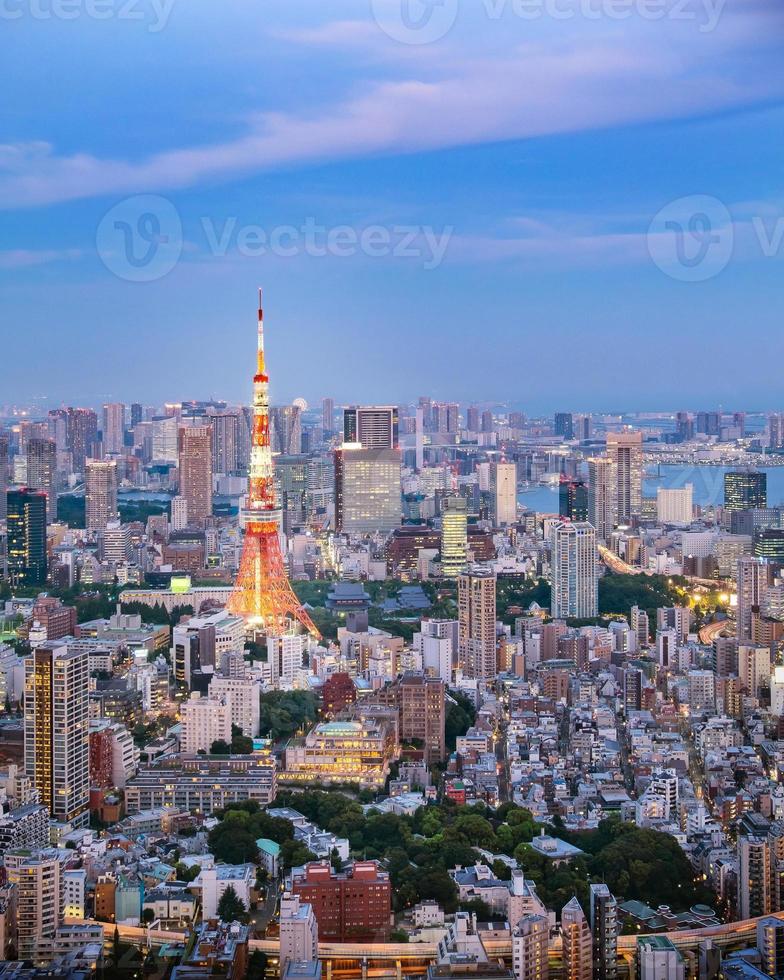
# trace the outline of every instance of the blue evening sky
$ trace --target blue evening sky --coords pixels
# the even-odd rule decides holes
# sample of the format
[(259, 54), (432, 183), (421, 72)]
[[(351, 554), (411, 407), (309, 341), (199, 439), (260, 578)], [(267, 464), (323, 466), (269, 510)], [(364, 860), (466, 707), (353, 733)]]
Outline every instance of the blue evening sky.
[(247, 399), (253, 360), (256, 287), (263, 284), (274, 400), (409, 401), (422, 394), (462, 401), (512, 401), (529, 411), (728, 407), (782, 409), (784, 206), (784, 13), (780, 0), (90, 0), (0, 0), (0, 318), (4, 367), (0, 405), (46, 396), (54, 403), (93, 404), (108, 399), (154, 403), (182, 398)]

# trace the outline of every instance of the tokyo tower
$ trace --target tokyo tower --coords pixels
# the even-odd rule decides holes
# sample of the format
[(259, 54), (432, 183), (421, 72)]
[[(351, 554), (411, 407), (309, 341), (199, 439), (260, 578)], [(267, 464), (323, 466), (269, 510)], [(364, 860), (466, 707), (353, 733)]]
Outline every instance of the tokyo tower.
[(316, 638), (320, 633), (297, 598), (288, 580), (280, 546), (279, 532), (281, 512), (277, 505), (274, 481), (274, 467), (270, 442), (269, 399), (269, 378), (266, 372), (264, 352), (262, 295), (259, 291), (257, 371), (255, 375), (248, 503), (242, 515), (245, 532), (240, 568), (228, 605), (229, 612), (243, 618), (269, 635), (284, 635), (297, 622)]

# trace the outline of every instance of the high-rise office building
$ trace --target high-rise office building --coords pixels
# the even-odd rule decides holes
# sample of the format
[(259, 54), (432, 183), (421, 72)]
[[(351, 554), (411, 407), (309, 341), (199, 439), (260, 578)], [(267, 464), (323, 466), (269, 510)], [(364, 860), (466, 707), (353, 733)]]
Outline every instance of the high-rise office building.
[(767, 473), (750, 470), (736, 470), (725, 473), (724, 478), (724, 507), (728, 510), (742, 510), (763, 509), (767, 508)]
[(554, 434), (570, 441), (574, 436), (574, 432), (573, 417), (571, 413), (561, 412), (554, 415)]
[(475, 406), (470, 406), (467, 408), (466, 419), (466, 428), (469, 433), (478, 433), (480, 428), (480, 414), (478, 408)]
[(57, 460), (56, 455), (56, 444), (54, 440), (46, 438), (32, 438), (28, 440), (26, 453), (27, 465), (27, 483), (30, 488), (42, 491), (46, 494), (47, 504), (47, 522), (51, 522), (56, 519), (57, 510), (56, 473)]
[(497, 673), (496, 634), (496, 576), (492, 570), (482, 566), (469, 566), (460, 573), (458, 581), (459, 631), (459, 660), (465, 676), (482, 681), (491, 680)]
[(716, 437), (720, 434), (721, 422), (721, 413), (716, 411), (701, 411), (697, 413), (695, 424), (695, 431), (698, 433)]
[(5, 520), (7, 512), (7, 503), (6, 496), (9, 479), (9, 441), (7, 435), (0, 433), (0, 522)]
[(494, 464), (491, 469), (491, 475), (495, 524), (500, 527), (514, 524), (517, 516), (517, 471), (515, 462), (499, 462)]
[(240, 419), (237, 413), (226, 413), (211, 416), (212, 434), (212, 472), (219, 475), (231, 475), (238, 473), (239, 463), (239, 433)]
[(595, 528), (587, 522), (565, 522), (554, 525), (552, 532), (552, 597), (551, 606), (553, 618), (591, 618), (598, 615), (597, 541)]
[(445, 578), (455, 578), (467, 563), (467, 502), (465, 497), (447, 497), (442, 502), (441, 555), (441, 571)]
[(108, 523), (117, 520), (119, 516), (117, 496), (117, 463), (113, 460), (88, 460), (86, 464), (85, 485), (85, 505), (86, 529), (92, 533), (104, 531)]
[(202, 522), (212, 516), (212, 429), (208, 426), (193, 426), (180, 429), (179, 452), (179, 469), (180, 495), (186, 499), (189, 520), (193, 525)]
[(399, 444), (399, 423), (397, 406), (352, 406), (344, 410), (344, 443), (359, 444), (365, 450), (384, 450), (397, 449)]
[(584, 481), (562, 476), (559, 485), (559, 515), (566, 520), (584, 522), (589, 520), (589, 491)]
[(774, 413), (769, 416), (768, 421), (768, 448), (776, 450), (784, 448), (784, 413)]
[(748, 555), (743, 555), (738, 559), (736, 577), (737, 597), (737, 635), (740, 642), (750, 642), (752, 638), (752, 620), (754, 611), (760, 609), (764, 604), (767, 590), (772, 583), (772, 570), (770, 565), (763, 559)]
[(68, 434), (74, 472), (83, 473), (86, 459), (93, 457), (98, 441), (98, 432), (97, 415), (92, 409), (78, 408), (69, 408), (69, 417)]
[(296, 455), (302, 452), (302, 425), (301, 418), (302, 412), (299, 405), (287, 405), (270, 408), (270, 414), (271, 444), (272, 452), (287, 455)]
[(387, 534), (399, 526), (402, 519), (401, 485), (401, 455), (399, 449), (367, 449), (358, 447), (355, 443), (335, 451), (334, 457), (335, 505), (335, 528), (342, 533), (362, 535), (378, 533)]
[(642, 505), (642, 473), (643, 467), (642, 432), (621, 432), (607, 434), (607, 453), (612, 465), (615, 488), (615, 519), (618, 525), (626, 525), (631, 523), (633, 517), (640, 514)]
[(139, 403), (132, 403), (130, 406), (130, 428), (133, 429), (137, 425), (142, 422), (144, 413), (143, 410), (143, 406)]
[(322, 428), (325, 436), (331, 435), (335, 430), (335, 407), (333, 398), (324, 398), (322, 401)]
[(159, 463), (176, 463), (178, 459), (178, 436), (179, 430), (178, 419), (174, 416), (160, 416), (152, 419), (151, 425), (152, 429), (152, 461)]
[(617, 943), (619, 931), (617, 908), (617, 901), (606, 884), (601, 883), (589, 885), (589, 899), (590, 903), (589, 918), (593, 944), (594, 973), (597, 980), (614, 980), (617, 976)]
[(24, 740), (25, 769), (39, 793), (41, 803), (48, 807), (53, 818), (58, 821), (80, 823), (87, 819), (89, 795), (89, 668), (87, 651), (79, 649), (69, 649), (64, 641), (50, 641), (40, 645), (25, 659)]
[(111, 403), (103, 405), (103, 441), (104, 453), (114, 455), (123, 454), (125, 450), (125, 404)]
[(46, 515), (47, 501), (46, 493), (26, 488), (7, 491), (7, 563), (9, 580), (14, 586), (44, 585), (47, 577)]
[(595, 527), (598, 541), (606, 541), (612, 532), (615, 522), (615, 498), (613, 476), (613, 468), (610, 460), (604, 456), (588, 459), (589, 481), (588, 493), (589, 497), (588, 509), (589, 513), (588, 520)]
[(593, 955), (591, 930), (576, 896), (564, 906), (561, 915), (561, 921), (563, 948), (563, 975), (566, 980), (592, 980), (593, 973), (592, 960)]
[(443, 679), (410, 672), (404, 674), (396, 684), (396, 697), (400, 723), (400, 739), (412, 739), (421, 742), (426, 762), (430, 764), (442, 762), (446, 755), (445, 726), (445, 706), (446, 686)]
[(681, 411), (676, 414), (675, 432), (679, 441), (683, 442), (692, 440), (694, 436), (694, 423), (688, 412)]
[(485, 434), (491, 434), (494, 429), (494, 425), (493, 414), (491, 410), (486, 410), (482, 412), (481, 419), (481, 432)]
[(693, 518), (693, 484), (687, 484), (683, 487), (671, 489), (657, 487), (657, 521), (667, 524), (690, 524)]
[(784, 529), (778, 528), (767, 528), (758, 530), (754, 533), (752, 550), (755, 557), (761, 558), (778, 567), (784, 566)]

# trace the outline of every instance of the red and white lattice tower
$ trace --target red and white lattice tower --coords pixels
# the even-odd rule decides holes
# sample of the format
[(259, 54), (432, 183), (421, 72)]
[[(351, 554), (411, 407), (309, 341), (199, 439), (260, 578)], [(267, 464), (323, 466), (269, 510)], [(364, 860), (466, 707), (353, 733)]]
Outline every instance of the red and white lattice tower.
[(283, 635), (297, 622), (316, 638), (319, 632), (293, 591), (288, 580), (281, 550), (279, 534), (281, 513), (277, 505), (274, 481), (274, 467), (270, 442), (269, 398), (269, 379), (265, 369), (262, 300), (260, 289), (258, 319), (258, 360), (254, 383), (253, 417), (251, 443), (249, 491), (247, 505), (242, 515), (245, 532), (240, 569), (228, 605), (230, 612), (243, 618), (269, 635)]

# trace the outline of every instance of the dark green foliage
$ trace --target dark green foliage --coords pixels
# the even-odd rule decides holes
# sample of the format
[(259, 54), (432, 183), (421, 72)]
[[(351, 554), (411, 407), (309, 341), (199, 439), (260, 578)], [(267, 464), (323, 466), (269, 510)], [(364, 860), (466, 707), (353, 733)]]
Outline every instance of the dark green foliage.
[(628, 616), (632, 607), (636, 605), (647, 612), (651, 621), (655, 623), (656, 612), (657, 608), (682, 604), (682, 597), (676, 588), (685, 586), (686, 580), (680, 577), (670, 578), (662, 576), (606, 574), (599, 579), (599, 614), (616, 614)]
[(261, 707), (260, 728), (261, 734), (276, 740), (288, 738), (301, 729), (309, 727), (317, 718), (317, 703), (314, 695), (305, 691), (276, 691), (261, 695)]
[(460, 911), (471, 913), (475, 914), (478, 922), (489, 922), (504, 916), (494, 913), (489, 905), (483, 899), (474, 899), (466, 902), (461, 902), (459, 906)]
[(68, 527), (84, 529), (86, 525), (86, 504), (84, 496), (74, 496), (65, 494), (58, 497), (57, 502), (57, 520), (68, 525)]
[(248, 920), (247, 908), (237, 894), (232, 885), (229, 885), (224, 892), (218, 904), (217, 911), (220, 918), (225, 922), (229, 923), (235, 921), (244, 922)]
[(446, 702), (445, 723), (445, 731), (447, 747), (453, 752), (457, 737), (465, 734), (473, 724), (476, 716), (476, 710), (472, 702), (464, 695), (455, 691), (450, 691)]
[(281, 846), (280, 863), (286, 868), (304, 863), (314, 858), (313, 854), (302, 844), (294, 840), (293, 825), (287, 820), (271, 817), (259, 808), (255, 801), (245, 801), (241, 803), (231, 804), (220, 814), (221, 821), (209, 834), (208, 847), (218, 860), (233, 864), (258, 861), (257, 839), (271, 839)]
[(527, 581), (521, 583), (515, 579), (506, 579), (499, 577), (497, 585), (497, 613), (498, 617), (509, 624), (513, 623), (515, 616), (507, 614), (507, 609), (511, 606), (518, 606), (525, 610), (534, 602), (544, 609), (549, 609), (551, 601), (551, 591), (549, 583), (541, 578), (537, 582)]

